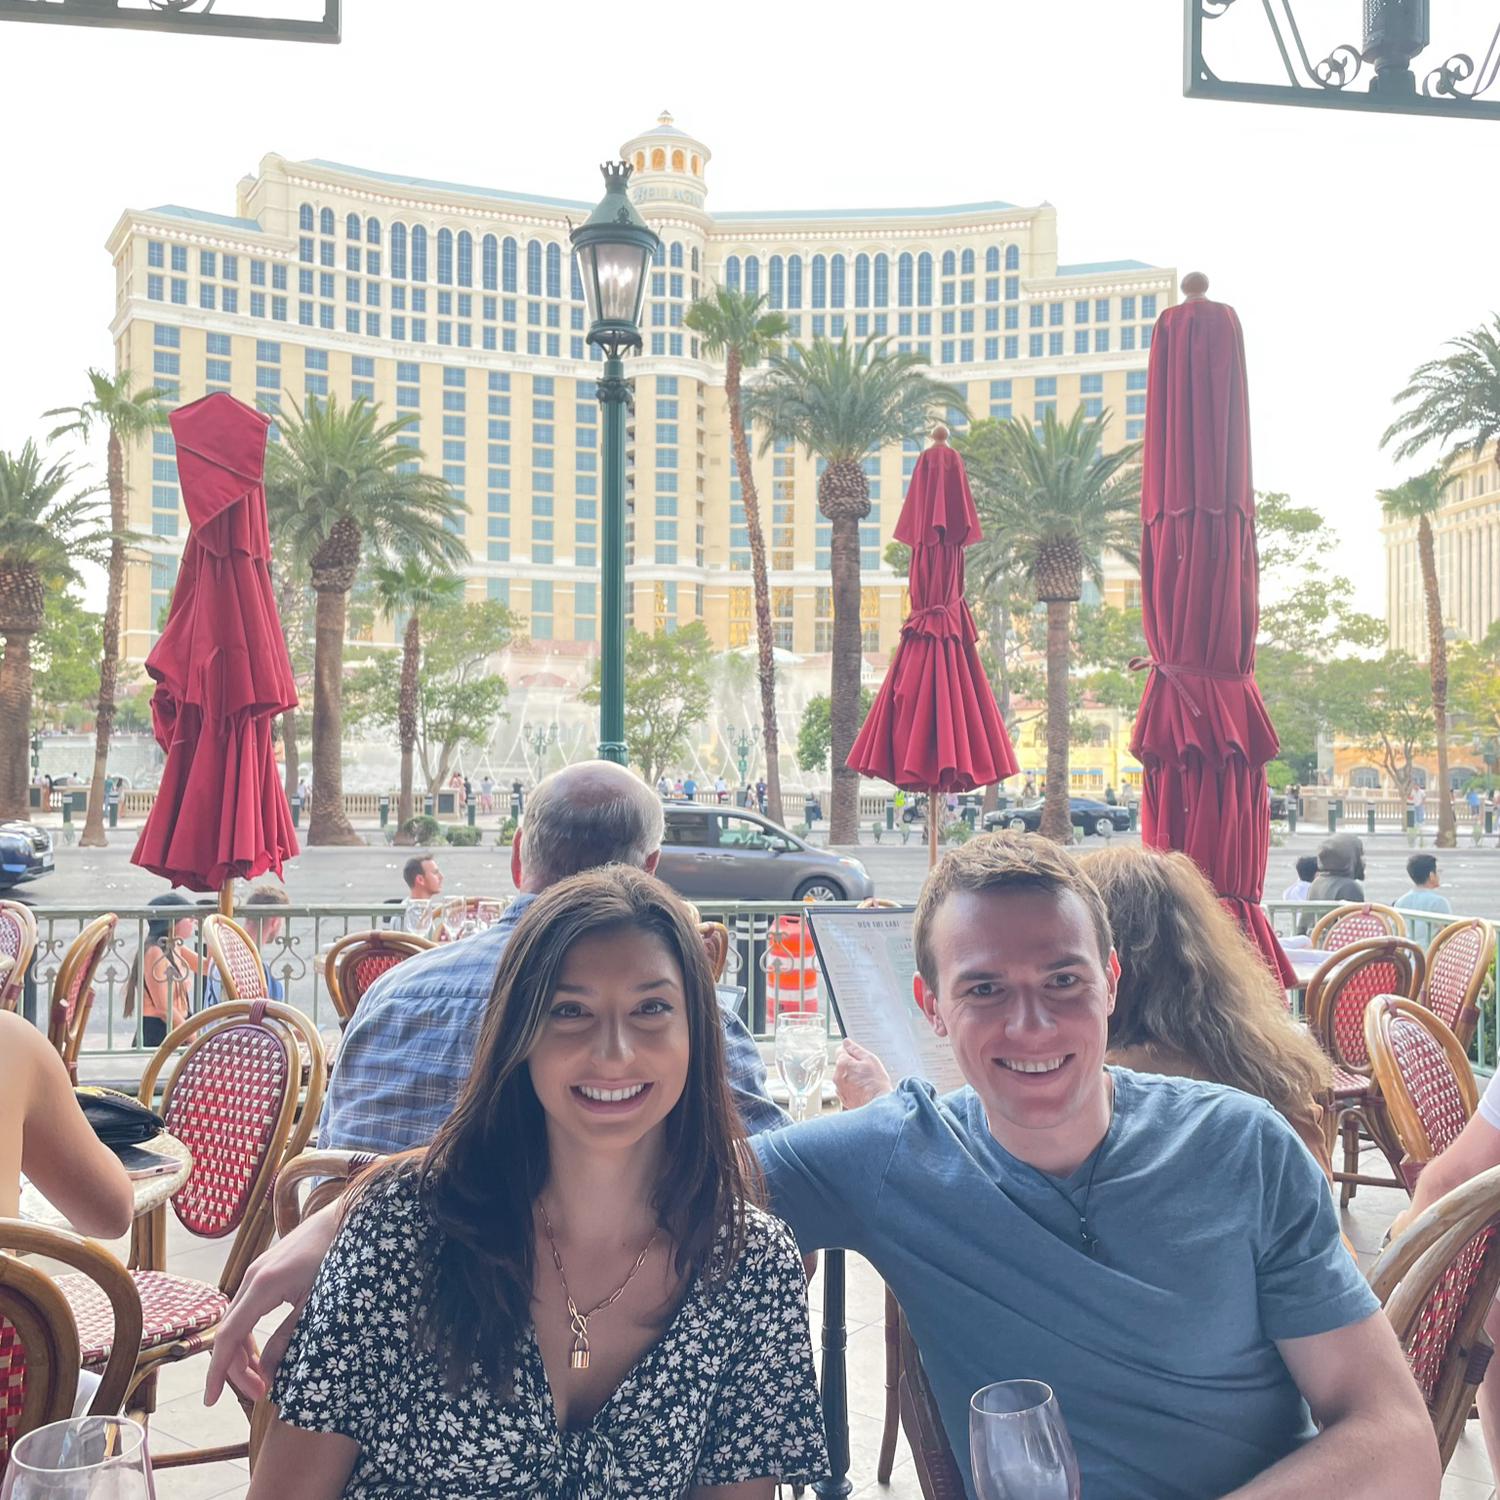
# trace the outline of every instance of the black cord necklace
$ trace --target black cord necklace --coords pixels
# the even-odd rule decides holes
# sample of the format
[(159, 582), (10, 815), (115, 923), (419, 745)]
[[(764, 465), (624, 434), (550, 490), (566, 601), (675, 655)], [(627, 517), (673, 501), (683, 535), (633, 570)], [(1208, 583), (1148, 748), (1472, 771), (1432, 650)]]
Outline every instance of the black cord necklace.
[(1037, 1169), (1037, 1173), (1068, 1205), (1078, 1215), (1079, 1225), (1080, 1248), (1092, 1259), (1102, 1259), (1102, 1245), (1098, 1237), (1091, 1230), (1088, 1217), (1089, 1201), (1097, 1169), (1107, 1150), (1113, 1122), (1112, 1090), (1110, 1120), (1104, 1137), (1096, 1148), (1086, 1181), (1081, 1206), (1074, 1201), (1071, 1195), (1050, 1175)]

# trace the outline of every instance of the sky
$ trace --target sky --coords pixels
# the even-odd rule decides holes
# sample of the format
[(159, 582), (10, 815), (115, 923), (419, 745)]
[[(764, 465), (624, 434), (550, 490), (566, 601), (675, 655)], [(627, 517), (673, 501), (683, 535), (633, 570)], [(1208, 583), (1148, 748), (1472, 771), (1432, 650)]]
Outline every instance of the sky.
[[(1416, 366), (1500, 310), (1500, 207), (1492, 181), (1500, 124), (1192, 101), (1182, 97), (1182, 6), (1178, 0), (956, 0), (929, 16), (907, 3), (623, 7), (581, 0), (559, 7), (480, 0), (345, 0), (344, 42), (337, 48), (0, 23), (0, 124), (9, 222), (0, 237), (0, 449), (47, 433), (41, 410), (82, 400), (86, 367), (109, 364), (113, 279), (104, 241), (122, 211), (172, 203), (233, 214), (236, 182), (270, 151), (458, 182), (591, 200), (601, 192), (597, 164), (666, 109), (713, 151), (706, 173), (710, 210), (922, 205), (991, 200), (1056, 206), (1063, 263), (1129, 258), (1209, 274), (1212, 296), (1236, 307), (1247, 336), (1256, 484), (1322, 510), (1341, 533), (1336, 565), (1355, 581), (1363, 607), (1383, 612), (1384, 571), (1375, 492), (1405, 475), (1378, 447), (1396, 393)], [(1271, 63), (1262, 7), (1245, 4), (1208, 27), (1213, 62), (1226, 77)], [(1434, 0), (1434, 50), (1485, 49), (1495, 26), (1495, 0)], [(1315, 56), (1359, 35), (1359, 0), (1295, 0)], [(219, 0), (219, 8), (295, 14), (314, 0)]]

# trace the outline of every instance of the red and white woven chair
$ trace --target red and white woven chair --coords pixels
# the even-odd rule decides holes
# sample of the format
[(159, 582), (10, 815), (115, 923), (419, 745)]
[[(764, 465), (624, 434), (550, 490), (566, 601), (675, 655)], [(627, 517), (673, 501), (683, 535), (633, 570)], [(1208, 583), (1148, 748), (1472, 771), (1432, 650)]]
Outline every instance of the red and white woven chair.
[(1477, 918), (1450, 923), (1436, 934), (1426, 951), (1426, 976), (1419, 998), (1454, 1034), (1466, 1049), (1474, 1034), (1479, 1017), (1478, 1000), (1494, 956), (1495, 940), (1489, 925)]
[(205, 948), (219, 973), (223, 995), (229, 1000), (247, 1001), (270, 998), (263, 963), (257, 947), (244, 928), (231, 918), (217, 912), (204, 918), (202, 925)]
[(90, 1404), (89, 1414), (106, 1415), (119, 1411), (132, 1376), (142, 1324), (141, 1302), (127, 1269), (99, 1245), (74, 1234), (17, 1220), (0, 1219), (0, 1288), (0, 1479), (4, 1476), (11, 1445), (29, 1431), (72, 1416), (81, 1364), (80, 1337), (70, 1305), (57, 1279), (19, 1256), (39, 1256), (76, 1267), (78, 1280), (90, 1286), (113, 1326), (121, 1331), (120, 1344), (103, 1367), (101, 1383)]
[[(315, 1126), (324, 1084), (323, 1060), (315, 1029), (302, 1013), (273, 1001), (225, 1002), (199, 1013), (167, 1036), (143, 1075), (139, 1098), (149, 1104), (162, 1069), (173, 1064), (159, 1107), (169, 1131), (188, 1147), (194, 1160), (191, 1174), (170, 1201), (178, 1220), (191, 1233), (207, 1238), (235, 1237), (217, 1285), (162, 1270), (165, 1233), (164, 1210), (136, 1222), (132, 1248), (132, 1273), (142, 1304), (144, 1327), (128, 1402), (132, 1414), (144, 1420), (152, 1405), (151, 1379), (163, 1366), (211, 1349), (216, 1328), (251, 1261), (265, 1248), (272, 1236), (271, 1189), (281, 1163), (300, 1152)], [(85, 1285), (63, 1278), (81, 1332), (85, 1365), (101, 1364), (112, 1352), (113, 1334), (106, 1310)], [(246, 1456), (243, 1444), (152, 1456), (157, 1467)], [(298, 1119), (304, 1048), (310, 1072), (305, 1103)]]
[(18, 902), (0, 901), (0, 953), (12, 960), (11, 967), (0, 981), (0, 1011), (16, 1011), (23, 993), (25, 976), (35, 951), (37, 940), (36, 920), (29, 908)]
[(1334, 1171), (1334, 1180), (1341, 1184), (1341, 1206), (1346, 1206), (1358, 1185), (1401, 1186), (1401, 1179), (1365, 1177), (1358, 1172), (1361, 1134), (1378, 1144), (1397, 1173), (1402, 1152), (1385, 1112), (1378, 1081), (1374, 1078), (1365, 1039), (1364, 1020), (1366, 1007), (1376, 995), (1393, 994), (1410, 998), (1419, 992), (1425, 973), (1425, 958), (1421, 947), (1401, 937), (1366, 939), (1349, 945), (1320, 968), (1307, 987), (1308, 1027), (1334, 1063), (1333, 1084), (1325, 1105), (1325, 1128), (1330, 1154), (1341, 1135), (1343, 1140), (1343, 1169)]
[(1380, 995), (1368, 1004), (1365, 1019), (1366, 1046), (1389, 1120), (1404, 1153), (1399, 1172), (1411, 1191), (1422, 1168), (1456, 1141), (1477, 1107), (1478, 1092), (1472, 1068), (1459, 1040), (1443, 1021), (1420, 1003), (1392, 995)]
[(1494, 1237), (1500, 1224), (1500, 1167), (1476, 1176), (1435, 1203), (1383, 1252), (1368, 1276), (1402, 1345), (1433, 1422), (1442, 1463), (1445, 1469), (1460, 1438), (1494, 1349), (1483, 1327), (1500, 1283), (1500, 1258)]
[(325, 979), (342, 1027), (346, 1026), (353, 1015), (363, 994), (385, 973), (416, 953), (436, 946), (424, 936), (400, 931), (373, 930), (346, 934), (335, 943), (324, 959)]
[(1390, 906), (1367, 902), (1340, 906), (1324, 914), (1311, 930), (1310, 943), (1313, 948), (1336, 951), (1357, 942), (1382, 937), (1405, 937), (1408, 931), (1401, 912)]
[(75, 1084), (77, 1080), (77, 1060), (93, 1002), (95, 976), (102, 958), (114, 940), (118, 919), (114, 914), (104, 914), (87, 924), (65, 953), (53, 982), (49, 1024), (49, 1039), (62, 1057)]

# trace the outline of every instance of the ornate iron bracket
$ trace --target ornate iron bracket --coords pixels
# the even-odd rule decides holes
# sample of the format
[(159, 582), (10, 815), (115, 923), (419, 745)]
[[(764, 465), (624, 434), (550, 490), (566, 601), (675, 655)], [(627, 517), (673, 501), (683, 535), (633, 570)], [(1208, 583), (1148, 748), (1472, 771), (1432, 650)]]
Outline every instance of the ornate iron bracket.
[(305, 0), (308, 19), (291, 19), (270, 15), (228, 14), (214, 10), (220, 0), (0, 0), (0, 19), (92, 27), (152, 30), (223, 38), (338, 43), (341, 38), (341, 0)]

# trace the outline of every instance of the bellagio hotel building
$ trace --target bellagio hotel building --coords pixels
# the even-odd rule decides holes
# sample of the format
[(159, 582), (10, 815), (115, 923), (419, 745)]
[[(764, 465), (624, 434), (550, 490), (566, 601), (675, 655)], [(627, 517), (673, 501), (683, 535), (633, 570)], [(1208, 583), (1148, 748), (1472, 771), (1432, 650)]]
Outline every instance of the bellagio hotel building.
[[(122, 214), (107, 243), (115, 268), (117, 365), (183, 403), (219, 389), (266, 410), (320, 396), (376, 402), (383, 417), (415, 417), (405, 439), (466, 503), (469, 597), (504, 600), (525, 619), (536, 648), (586, 657), (599, 632), (600, 428), (582, 294), (569, 252), (568, 231), (594, 202), (477, 187), (271, 154), (239, 184), (234, 215), (172, 205)], [(729, 434), (721, 364), (706, 359), (683, 319), (694, 298), (721, 284), (761, 293), (789, 319), (792, 339), (886, 336), (965, 392), (972, 416), (1039, 418), (1046, 410), (1110, 412), (1109, 446), (1141, 436), (1152, 322), (1174, 296), (1174, 272), (1132, 260), (1059, 265), (1057, 210), (986, 201), (939, 207), (710, 212), (707, 148), (666, 116), (622, 147), (637, 208), (663, 241), (644, 314), (644, 352), (634, 360), (627, 603), (634, 627), (651, 632), (702, 620), (720, 649), (747, 645), (753, 633), (749, 547)], [(816, 511), (817, 460), (784, 444), (754, 459), (766, 527), (777, 647), (805, 656), (829, 650), (828, 527)], [(170, 594), (186, 529), (171, 436), (160, 432), (127, 454), (132, 526), (149, 540), (127, 575), (124, 652), (144, 658)], [(862, 532), (864, 644), (875, 665), (898, 639), (905, 587), (882, 560), (920, 444), (910, 442), (867, 455), (872, 510)], [(583, 159), (574, 189), (594, 187), (596, 175)], [(1123, 574), (1105, 592), (1128, 593)]]

